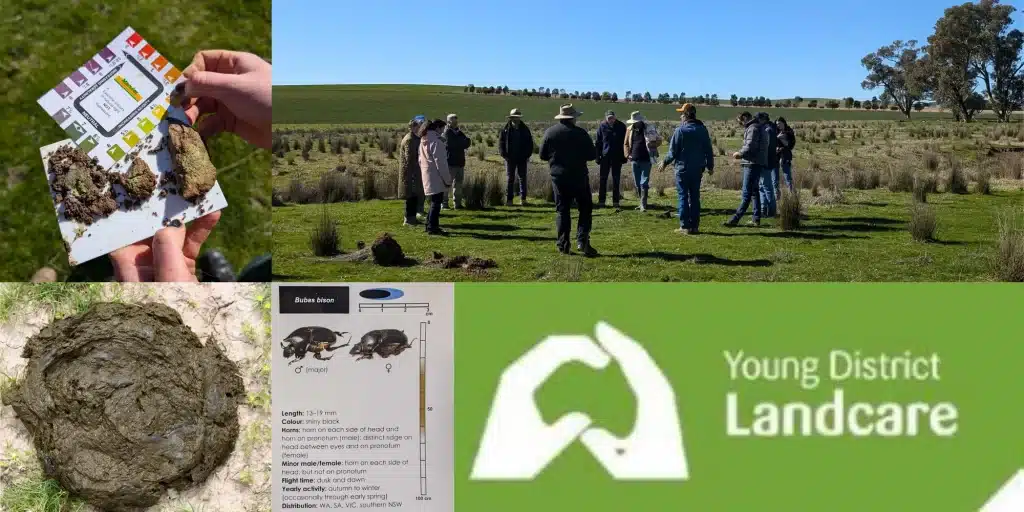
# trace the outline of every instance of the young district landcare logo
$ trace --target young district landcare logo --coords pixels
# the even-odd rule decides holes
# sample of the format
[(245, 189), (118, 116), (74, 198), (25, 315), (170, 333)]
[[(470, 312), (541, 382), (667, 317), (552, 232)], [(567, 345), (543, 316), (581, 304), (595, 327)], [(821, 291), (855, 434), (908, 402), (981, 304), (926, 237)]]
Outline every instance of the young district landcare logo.
[[(595, 340), (585, 335), (550, 335), (505, 369), (501, 377), (474, 464), (471, 480), (532, 480), (578, 438), (614, 479), (622, 480), (687, 480), (689, 475), (675, 394), (667, 378), (648, 353), (638, 342), (603, 321), (595, 328)], [(535, 392), (560, 367), (571, 362), (580, 362), (598, 371), (607, 367), (614, 361), (619, 364), (637, 401), (637, 415), (631, 434), (620, 439), (600, 427), (591, 426), (591, 419), (582, 412), (568, 413), (551, 425), (545, 423), (534, 399)]]

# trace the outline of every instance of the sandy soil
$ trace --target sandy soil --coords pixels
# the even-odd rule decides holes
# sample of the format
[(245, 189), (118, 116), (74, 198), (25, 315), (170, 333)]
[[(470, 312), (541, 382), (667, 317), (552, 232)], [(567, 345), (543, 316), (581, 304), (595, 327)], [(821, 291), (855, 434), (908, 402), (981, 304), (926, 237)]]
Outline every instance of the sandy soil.
[[(261, 285), (235, 284), (150, 284), (125, 285), (109, 284), (105, 291), (105, 295), (112, 297), (120, 292), (122, 302), (160, 302), (178, 311), (184, 321), (204, 343), (211, 337), (221, 344), (228, 358), (238, 364), (249, 395), (267, 393), (264, 383), (254, 376), (263, 363), (261, 345), (268, 343), (267, 330), (255, 297), (269, 294), (269, 288)], [(269, 472), (271, 463), (269, 425), (269, 411), (243, 404), (239, 409), (240, 433), (232, 457), (202, 485), (182, 493), (167, 494), (151, 511), (188, 510), (207, 512), (250, 512), (270, 510)], [(51, 312), (43, 307), (28, 307), (0, 327), (0, 374), (17, 375), (25, 365), (19, 354), (26, 339), (37, 332), (50, 321)], [(31, 449), (31, 441), (26, 431), (9, 407), (0, 407), (0, 451)], [(247, 436), (252, 431), (265, 432), (264, 436)]]

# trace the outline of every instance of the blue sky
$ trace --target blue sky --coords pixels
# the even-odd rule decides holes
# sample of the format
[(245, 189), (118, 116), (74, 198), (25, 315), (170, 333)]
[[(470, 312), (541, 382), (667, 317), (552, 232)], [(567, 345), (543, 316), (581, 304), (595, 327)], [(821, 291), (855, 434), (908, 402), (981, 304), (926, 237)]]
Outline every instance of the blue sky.
[[(506, 85), (512, 88), (557, 88), (619, 92), (675, 93), (783, 97), (870, 97), (882, 91), (866, 92), (859, 86), (866, 73), (859, 61), (866, 54), (897, 39), (925, 41), (945, 8), (964, 0), (763, 0), (689, 1), (683, 0), (541, 1), (288, 0), (273, 3), (273, 84), (389, 84)], [(1022, 16), (1014, 16), (1018, 27)]]

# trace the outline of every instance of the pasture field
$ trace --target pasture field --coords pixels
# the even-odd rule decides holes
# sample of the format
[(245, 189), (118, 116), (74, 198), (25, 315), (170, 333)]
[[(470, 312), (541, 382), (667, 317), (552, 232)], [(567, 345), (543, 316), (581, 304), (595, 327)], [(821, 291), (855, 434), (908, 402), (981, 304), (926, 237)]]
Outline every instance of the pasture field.
[[(58, 229), (38, 148), (67, 137), (37, 104), (35, 100), (78, 66), (127, 26), (132, 26), (180, 68), (188, 65), (198, 50), (223, 48), (251, 52), (270, 59), (271, 1), (219, 0), (195, 3), (142, 0), (131, 2), (43, 2), (31, 0), (14, 0), (13, 5), (4, 4), (5, 18), (0, 27), (0, 92), (0, 109), (4, 114), (0, 126), (0, 171), (7, 180), (0, 182), (0, 262), (0, 281), (27, 281), (42, 265), (56, 268), (60, 279), (103, 280), (110, 267), (106, 257), (79, 266), (72, 277)], [(209, 140), (209, 151), (214, 164), (223, 171), (217, 176), (229, 204), (203, 250), (214, 249), (222, 251), (238, 271), (253, 258), (271, 251), (270, 154), (264, 150), (255, 149), (234, 135), (222, 134)]]
[[(555, 250), (554, 214), (546, 165), (534, 155), (529, 166), (529, 206), (503, 206), (504, 170), (495, 145), (502, 122), (462, 123), (473, 144), (467, 155), (466, 173), (472, 198), (484, 208), (442, 212), (441, 225), (451, 233), (449, 237), (427, 237), (420, 227), (402, 227), (402, 202), (395, 199), (398, 174), (397, 143), (405, 128), (400, 123), (276, 125), (273, 163), (275, 272), (281, 280), (341, 280), (426, 281), (467, 280), (526, 281), (975, 281), (1024, 279), (1024, 159), (1017, 149), (1024, 146), (1024, 129), (1018, 124), (974, 123), (965, 125), (937, 119), (911, 121), (816, 120), (791, 122), (798, 136), (793, 173), (803, 202), (801, 226), (783, 230), (778, 219), (764, 220), (760, 228), (725, 228), (721, 226), (739, 203), (740, 167), (727, 156), (740, 147), (742, 133), (736, 122), (707, 119), (702, 109), (718, 155), (715, 174), (704, 178), (702, 235), (693, 237), (674, 234), (676, 197), (671, 171), (653, 172), (652, 207), (646, 214), (633, 210), (637, 203), (628, 164), (623, 168), (624, 210), (596, 209), (592, 240), (602, 257), (562, 256)], [(355, 252), (359, 241), (369, 244), (382, 232), (392, 233), (415, 263), (397, 268), (314, 255), (311, 236), (324, 217), (336, 228), (341, 253)], [(435, 253), (493, 259), (498, 267), (475, 273), (426, 265)], [(910, 230), (934, 217), (935, 229), (916, 241)], [(529, 122), (537, 143), (550, 121)], [(665, 138), (670, 134), (675, 122), (656, 122)], [(443, 112), (435, 102), (410, 111)], [(591, 164), (591, 188), (597, 197), (597, 168)], [(597, 123), (585, 120), (582, 125), (593, 133)]]
[[(678, 120), (677, 105), (600, 102), (585, 100), (566, 100), (555, 98), (536, 98), (464, 93), (462, 87), (419, 85), (317, 85), (313, 86), (274, 86), (274, 125), (343, 123), (348, 124), (404, 123), (417, 114), (443, 118), (448, 113), (457, 112), (463, 122), (502, 122), (512, 108), (521, 108), (527, 121), (550, 121), (563, 103), (571, 102), (584, 112), (583, 120), (599, 121), (606, 110), (614, 110), (624, 121), (632, 110), (641, 110), (647, 118), (658, 120)], [(728, 106), (728, 97), (720, 98), (725, 107), (698, 106), (699, 116), (705, 120), (731, 120), (743, 110), (767, 110), (773, 117), (782, 116), (791, 121), (812, 120), (898, 120), (904, 118), (899, 112), (814, 108), (769, 108)], [(946, 119), (948, 114), (927, 111), (913, 114), (914, 119)]]

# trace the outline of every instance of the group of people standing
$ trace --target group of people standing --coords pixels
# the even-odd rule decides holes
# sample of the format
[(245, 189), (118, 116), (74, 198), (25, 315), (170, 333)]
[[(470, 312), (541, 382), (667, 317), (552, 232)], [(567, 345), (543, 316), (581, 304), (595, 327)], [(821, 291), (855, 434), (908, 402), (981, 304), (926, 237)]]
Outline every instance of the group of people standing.
[[(620, 185), (622, 165), (630, 163), (641, 211), (647, 210), (651, 175), (662, 141), (657, 129), (638, 112), (632, 112), (626, 124), (619, 121), (613, 111), (607, 111), (597, 130), (596, 142), (577, 122), (582, 113), (569, 104), (561, 106), (554, 125), (545, 131), (539, 151), (540, 160), (548, 162), (556, 211), (557, 247), (564, 254), (572, 254), (571, 206), (575, 203), (579, 216), (575, 237), (575, 248), (588, 258), (599, 255), (590, 242), (594, 204), (590, 185), (588, 162), (598, 161), (600, 175), (597, 207), (606, 206), (610, 178), (612, 206), (619, 209), (621, 200)], [(426, 233), (445, 235), (439, 224), (440, 211), (448, 206), (450, 194), (452, 208), (462, 208), (465, 153), (473, 142), (460, 130), (457, 114), (448, 114), (446, 122), (439, 119), (428, 121), (422, 114), (413, 118), (400, 146), (400, 196), (405, 199), (405, 225), (419, 225), (428, 197), (431, 205), (426, 217)], [(795, 135), (783, 117), (772, 123), (768, 114), (743, 112), (736, 120), (744, 127), (743, 147), (732, 156), (740, 161), (743, 169), (743, 185), (740, 205), (725, 226), (736, 226), (753, 202), (753, 225), (759, 225), (761, 218), (776, 216), (780, 169), (789, 189), (793, 189), (792, 164)], [(715, 152), (708, 128), (698, 119), (695, 105), (685, 104), (676, 111), (681, 113), (681, 123), (672, 134), (667, 152), (658, 169), (673, 165), (678, 196), (679, 234), (698, 234), (701, 208), (700, 189), (704, 173), (713, 174), (715, 165)], [(533, 138), (518, 109), (513, 109), (499, 135), (499, 153), (506, 162), (506, 205), (512, 205), (517, 191), (523, 205), (527, 204), (527, 164), (535, 149)]]

